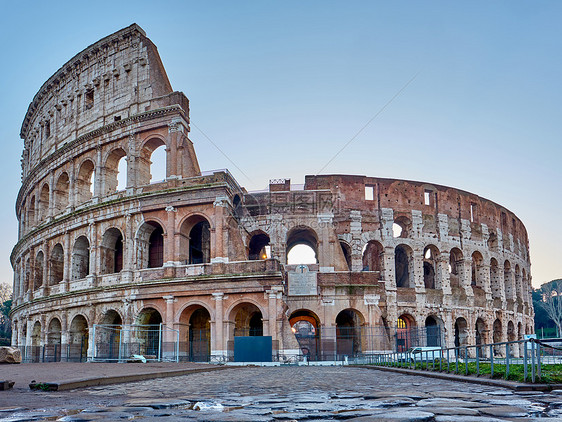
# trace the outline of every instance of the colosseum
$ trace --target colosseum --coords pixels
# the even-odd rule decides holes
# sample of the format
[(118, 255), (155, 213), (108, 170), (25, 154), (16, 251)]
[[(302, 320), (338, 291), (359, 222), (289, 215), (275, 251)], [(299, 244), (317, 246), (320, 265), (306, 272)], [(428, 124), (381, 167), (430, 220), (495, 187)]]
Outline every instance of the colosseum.
[[(429, 183), (353, 175), (310, 175), (298, 186), (285, 179), (272, 179), (265, 191), (247, 192), (227, 170), (201, 172), (190, 133), (189, 102), (183, 92), (173, 91), (156, 48), (140, 27), (134, 24), (96, 42), (72, 58), (44, 83), (30, 104), (20, 132), (25, 144), (22, 157), (22, 183), (16, 205), (20, 236), (10, 258), (14, 270), (13, 345), (22, 348), (26, 360), (122, 359), (135, 352), (158, 359), (203, 360), (234, 359), (237, 351), (257, 343), (276, 360), (302, 354), (313, 360), (330, 360), (391, 350), (398, 351), (415, 344), (448, 346), (516, 340), (534, 331), (528, 239), (524, 225), (513, 213), (498, 204), (463, 190)], [(165, 156), (165, 180), (152, 180), (153, 158), (158, 150)], [(308, 261), (295, 252), (299, 248), (311, 253)]]

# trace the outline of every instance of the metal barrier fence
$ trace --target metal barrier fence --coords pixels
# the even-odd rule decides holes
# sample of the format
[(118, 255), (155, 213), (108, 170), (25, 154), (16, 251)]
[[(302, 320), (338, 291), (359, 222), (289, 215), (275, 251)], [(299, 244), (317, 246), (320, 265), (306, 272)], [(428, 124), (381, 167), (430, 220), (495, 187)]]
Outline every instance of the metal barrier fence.
[(101, 325), (95, 324), (92, 331), (93, 345), (92, 361), (121, 362), (126, 361), (137, 356), (141, 356), (148, 361), (179, 361), (180, 352), (179, 347), (179, 330), (169, 328), (162, 324), (156, 325)]
[(87, 362), (87, 342), (82, 341), (78, 344), (53, 344), (41, 346), (20, 346), (19, 348), (22, 354), (22, 362), (27, 363), (61, 362)]
[(524, 340), (477, 345), (468, 345), (450, 348), (414, 348), (406, 352), (383, 353), (360, 357), (349, 361), (349, 363), (373, 364), (382, 366), (403, 367), (413, 369), (434, 370), (477, 375), (502, 376), (507, 379), (516, 367), (518, 371), (522, 368), (522, 376), (524, 382), (530, 381), (534, 383), (542, 378), (543, 364), (562, 364), (562, 339), (539, 340), (531, 338)]

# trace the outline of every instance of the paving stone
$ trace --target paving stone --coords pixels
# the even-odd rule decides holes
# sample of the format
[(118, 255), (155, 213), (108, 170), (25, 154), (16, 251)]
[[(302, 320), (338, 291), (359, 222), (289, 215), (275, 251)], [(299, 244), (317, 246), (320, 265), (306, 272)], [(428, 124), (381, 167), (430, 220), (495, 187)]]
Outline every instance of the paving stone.
[(481, 414), (478, 410), (470, 408), (452, 407), (432, 407), (428, 406), (423, 408), (422, 410), (433, 413), (437, 415), (449, 415), (453, 416), (455, 415), (474, 416), (478, 416)]
[(432, 398), (430, 399), (424, 399), (417, 402), (417, 406), (422, 407), (428, 406), (437, 407), (467, 407), (471, 408), (486, 407), (489, 405), (472, 401), (447, 398)]
[(483, 416), (435, 416), (435, 422), (505, 422), (505, 419), (500, 419), (491, 417)]
[(382, 422), (428, 422), (433, 421), (434, 415), (435, 414), (413, 409), (402, 409), (398, 410), (393, 410), (393, 411), (371, 416), (365, 416), (348, 420), (348, 422), (375, 422), (373, 421)]
[(529, 412), (525, 409), (520, 407), (512, 406), (495, 406), (493, 407), (488, 407), (480, 408), (479, 411), (484, 414), (496, 417), (501, 417), (505, 418), (514, 417), (525, 417), (529, 415)]

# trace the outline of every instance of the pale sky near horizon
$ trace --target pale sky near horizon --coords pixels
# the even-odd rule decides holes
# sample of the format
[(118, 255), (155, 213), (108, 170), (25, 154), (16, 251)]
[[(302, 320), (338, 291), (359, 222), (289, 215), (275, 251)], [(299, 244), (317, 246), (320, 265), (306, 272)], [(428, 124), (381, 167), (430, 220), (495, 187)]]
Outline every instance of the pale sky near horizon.
[[(247, 190), (265, 189), (270, 178), (291, 178), (293, 183), (304, 183), (304, 175), (317, 173), (410, 79), (416, 78), (323, 171), (424, 181), (467, 190), (505, 206), (522, 220), (529, 233), (533, 286), (562, 277), (562, 141), (562, 2), (554, 1), (398, 1), (175, 1), (17, 2), (1, 0), (0, 35), (3, 42), (3, 59), (0, 68), (0, 138), (3, 144), (0, 171), (3, 188), (0, 224), (4, 240), (0, 245), (0, 281), (13, 282), (9, 256), (18, 236), (14, 205), (21, 181), (20, 159), (23, 146), (19, 133), (28, 105), (42, 84), (74, 55), (96, 41), (135, 22), (157, 46), (174, 90), (183, 91), (190, 100), (192, 128), (191, 135), (202, 170), (228, 168)], [(227, 160), (196, 128), (200, 128), (236, 165)]]

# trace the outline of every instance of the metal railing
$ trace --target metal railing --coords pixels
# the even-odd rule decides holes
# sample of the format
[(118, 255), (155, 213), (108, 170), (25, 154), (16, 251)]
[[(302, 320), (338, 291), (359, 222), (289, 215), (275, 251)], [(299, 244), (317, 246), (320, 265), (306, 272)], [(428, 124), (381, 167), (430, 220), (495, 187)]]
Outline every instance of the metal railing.
[(407, 352), (398, 352), (374, 354), (349, 360), (349, 363), (357, 363), (445, 372), (453, 372), (457, 374), (497, 377), (502, 377), (506, 379), (516, 379), (515, 370), (522, 371), (523, 382), (536, 382), (541, 380), (544, 365), (557, 364), (562, 364), (562, 339), (539, 340), (532, 338), (523, 340), (475, 345), (466, 345), (448, 348), (436, 348), (432, 350), (421, 348)]

